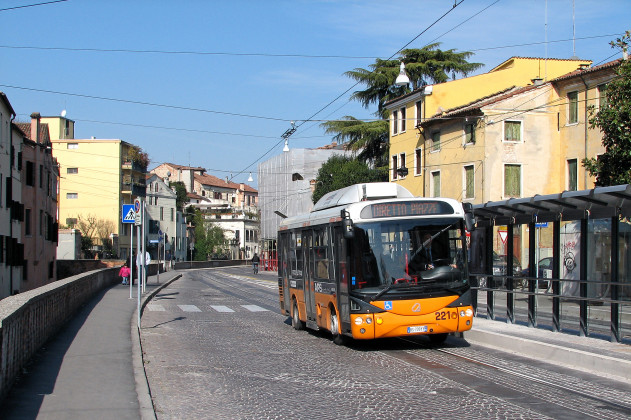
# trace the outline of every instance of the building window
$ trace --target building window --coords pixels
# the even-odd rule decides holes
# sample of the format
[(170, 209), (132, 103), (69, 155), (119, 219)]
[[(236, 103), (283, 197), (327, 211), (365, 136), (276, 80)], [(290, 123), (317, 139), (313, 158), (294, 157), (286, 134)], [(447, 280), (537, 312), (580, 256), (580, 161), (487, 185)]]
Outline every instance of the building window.
[(27, 236), (31, 236), (31, 209), (27, 209), (29, 208), (25, 209), (25, 221), (24, 219), (25, 225), (25, 235)]
[(434, 152), (439, 151), (440, 149), (440, 131), (435, 131), (437, 132), (432, 133), (431, 140), (432, 140), (431, 151)]
[(34, 186), (34, 176), (35, 178), (34, 169), (34, 163), (29, 161), (26, 161), (26, 185), (30, 186)]
[(397, 155), (393, 155), (395, 156), (392, 156), (392, 179), (395, 180), (397, 179), (398, 159), (398, 157)]
[(43, 188), (44, 181), (43, 183), (44, 168), (43, 165), (39, 165), (39, 187), (42, 188)]
[(162, 207), (160, 207), (160, 221), (163, 221), (164, 219), (164, 208)]
[(78, 199), (78, 193), (67, 193), (66, 195), (66, 199)]
[(464, 143), (465, 145), (469, 145), (474, 144), (476, 140), (475, 137), (475, 124), (473, 123), (466, 123), (464, 127), (464, 131), (465, 135)]
[(420, 148), (415, 150), (415, 175), (419, 175), (421, 174), (422, 166), (422, 148), (421, 150)]
[(511, 164), (506, 164), (504, 167), (504, 197), (521, 197), (521, 165)]
[(174, 221), (175, 217), (175, 210), (174, 208), (170, 208), (170, 220), (173, 221)]
[(394, 110), (392, 115), (392, 119), (393, 135), (398, 133), (398, 111)]
[(405, 132), (406, 130), (406, 108), (404, 107), (403, 106), (400, 110), (401, 129), (401, 133)]
[(68, 143), (67, 145), (67, 149), (78, 149), (79, 147), (78, 143)]
[(569, 191), (577, 191), (577, 171), (578, 167), (577, 163), (577, 159), (571, 159), (567, 161), (568, 173), (568, 185), (567, 187)]
[(574, 124), (578, 123), (578, 91), (568, 92), (568, 102), (569, 106), (568, 121), (569, 124)]
[(419, 126), (422, 121), (422, 101), (417, 101), (415, 105), (416, 115), (416, 124), (414, 125)]
[(511, 142), (521, 142), (521, 121), (504, 121), (504, 141)]
[(431, 173), (432, 183), (431, 188), (431, 192), (433, 197), (439, 197), (441, 193), (441, 186), (440, 171), (435, 171)]
[(602, 84), (597, 86), (599, 97), (599, 108), (604, 108), (607, 104), (607, 99), (606, 92), (607, 84)]
[(45, 224), (45, 219), (43, 210), (40, 210), (39, 215), (39, 235), (42, 236), (44, 235), (45, 229), (44, 222)]
[(67, 174), (78, 174), (78, 168), (67, 168)]
[[(400, 156), (400, 167), (401, 169), (405, 169), (406, 167), (406, 155), (405, 153), (401, 153)], [(408, 174), (404, 172), (400, 174), (402, 178), (406, 178), (404, 177)]]
[(463, 199), (472, 199), (475, 197), (474, 180), (474, 174), (475, 174), (473, 165), (468, 165), (464, 167), (464, 180)]

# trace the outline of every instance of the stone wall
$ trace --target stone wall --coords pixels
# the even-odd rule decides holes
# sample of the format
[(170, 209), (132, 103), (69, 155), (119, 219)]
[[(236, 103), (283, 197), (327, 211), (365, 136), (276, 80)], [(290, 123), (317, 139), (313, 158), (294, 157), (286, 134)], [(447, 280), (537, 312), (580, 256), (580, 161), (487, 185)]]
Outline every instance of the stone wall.
[(107, 268), (88, 272), (70, 277), (29, 291), (0, 300), (0, 402), (4, 399), (20, 371), (38, 349), (62, 327), (70, 318), (74, 316), (77, 310), (98, 292), (120, 281), (118, 274), (118, 268)]

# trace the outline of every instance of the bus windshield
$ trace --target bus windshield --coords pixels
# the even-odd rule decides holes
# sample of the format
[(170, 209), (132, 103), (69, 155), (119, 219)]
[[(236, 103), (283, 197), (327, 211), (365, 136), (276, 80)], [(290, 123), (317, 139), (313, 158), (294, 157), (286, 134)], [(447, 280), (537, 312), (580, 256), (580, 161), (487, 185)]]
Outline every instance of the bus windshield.
[(397, 289), (422, 289), (432, 291), (448, 289), (456, 289), (467, 284), (467, 278), (462, 219), (454, 218), (441, 218), (439, 219), (412, 219), (356, 224), (351, 248), (354, 264), (351, 286), (352, 290), (367, 289), (362, 291), (368, 292)]

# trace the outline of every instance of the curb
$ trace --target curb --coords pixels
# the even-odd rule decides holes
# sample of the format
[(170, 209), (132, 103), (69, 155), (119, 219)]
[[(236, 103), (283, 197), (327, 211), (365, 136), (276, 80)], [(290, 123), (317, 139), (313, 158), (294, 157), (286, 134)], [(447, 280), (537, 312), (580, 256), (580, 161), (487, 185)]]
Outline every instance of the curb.
[[(605, 354), (601, 354), (546, 342), (542, 340), (532, 339), (478, 329), (473, 329), (465, 333), (465, 340), (470, 343), (517, 355), (523, 357), (539, 360), (565, 367), (573, 370), (577, 370), (627, 383), (631, 382), (631, 360), (613, 357)], [(582, 338), (583, 341), (589, 338)]]
[[(149, 385), (147, 380), (143, 356), (141, 339), (140, 338), (140, 330), (138, 327), (138, 308), (136, 308), (133, 313), (131, 320), (132, 361), (136, 385), (136, 389), (140, 410), (140, 418), (144, 420), (156, 420), (156, 416)], [(140, 313), (141, 317), (147, 303), (158, 293), (164, 288), (176, 280), (182, 277), (182, 274), (176, 274), (173, 278), (163, 283), (141, 298)]]

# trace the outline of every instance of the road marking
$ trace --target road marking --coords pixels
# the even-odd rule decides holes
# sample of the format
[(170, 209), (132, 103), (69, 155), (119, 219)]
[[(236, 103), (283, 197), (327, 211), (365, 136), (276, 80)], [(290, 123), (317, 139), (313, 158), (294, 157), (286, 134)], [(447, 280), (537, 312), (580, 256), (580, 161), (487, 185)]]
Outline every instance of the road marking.
[(240, 305), (244, 308), (252, 312), (255, 312), (268, 311), (268, 310), (259, 306), (255, 305)]
[(193, 305), (176, 305), (181, 309), (186, 312), (202, 312), (197, 306)]
[(165, 309), (162, 305), (154, 304), (149, 304), (148, 303), (147, 308), (149, 311), (165, 311)]
[(226, 306), (218, 305), (211, 305), (211, 308), (218, 312), (222, 312), (226, 313), (235, 312), (235, 311), (231, 309)]

